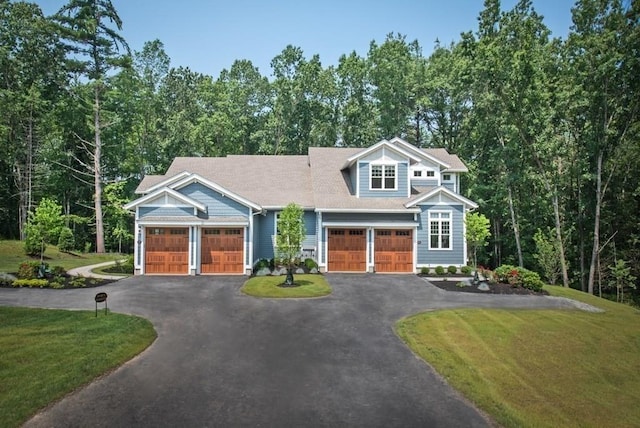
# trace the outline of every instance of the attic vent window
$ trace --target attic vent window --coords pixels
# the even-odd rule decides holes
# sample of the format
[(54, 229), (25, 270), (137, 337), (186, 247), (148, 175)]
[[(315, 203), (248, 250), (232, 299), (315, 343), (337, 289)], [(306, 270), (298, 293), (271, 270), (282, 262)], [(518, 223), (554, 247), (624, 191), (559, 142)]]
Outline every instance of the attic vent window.
[(371, 189), (384, 190), (396, 190), (396, 165), (371, 165), (371, 173), (370, 177)]

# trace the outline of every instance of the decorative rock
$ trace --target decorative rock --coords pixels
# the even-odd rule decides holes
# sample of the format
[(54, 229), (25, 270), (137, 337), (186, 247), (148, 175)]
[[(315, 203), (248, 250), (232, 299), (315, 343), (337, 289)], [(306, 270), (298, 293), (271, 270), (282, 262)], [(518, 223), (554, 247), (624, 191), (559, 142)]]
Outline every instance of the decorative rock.
[(271, 275), (271, 270), (267, 267), (263, 267), (257, 271), (255, 275), (258, 276), (266, 276)]
[(275, 268), (274, 270), (272, 274), (272, 275), (277, 276), (279, 276), (286, 275), (287, 271), (287, 270), (285, 267)]
[(318, 273), (318, 269), (314, 267), (315, 268), (310, 269), (310, 274), (316, 274)]
[(295, 274), (303, 274), (305, 273), (303, 269), (299, 267), (295, 270)]
[(487, 283), (486, 282), (482, 282), (478, 285), (478, 289), (482, 291), (490, 291), (490, 289)]

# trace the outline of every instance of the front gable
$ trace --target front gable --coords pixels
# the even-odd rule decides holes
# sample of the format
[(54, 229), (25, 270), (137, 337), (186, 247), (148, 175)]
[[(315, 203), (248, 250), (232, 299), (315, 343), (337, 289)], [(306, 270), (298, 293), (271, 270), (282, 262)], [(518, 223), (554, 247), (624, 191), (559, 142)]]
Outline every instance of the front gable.
[(420, 194), (415, 197), (406, 204), (405, 205), (408, 209), (419, 205), (429, 204), (432, 205), (463, 205), (467, 209), (475, 209), (479, 206), (474, 202), (456, 193), (445, 187), (440, 186)]

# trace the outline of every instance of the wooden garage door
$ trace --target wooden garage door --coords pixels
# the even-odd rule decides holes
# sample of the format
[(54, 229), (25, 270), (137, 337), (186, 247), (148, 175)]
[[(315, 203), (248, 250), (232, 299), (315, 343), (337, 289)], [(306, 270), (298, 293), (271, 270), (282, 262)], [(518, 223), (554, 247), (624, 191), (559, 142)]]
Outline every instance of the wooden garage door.
[(188, 259), (189, 237), (188, 228), (146, 228), (145, 252), (145, 274), (188, 274)]
[(202, 230), (201, 247), (201, 273), (244, 273), (243, 253), (244, 243), (243, 228), (208, 228)]
[(413, 243), (411, 230), (375, 230), (375, 237), (374, 246), (375, 272), (413, 272)]
[(366, 231), (363, 229), (329, 229), (328, 242), (328, 271), (343, 271), (366, 272)]

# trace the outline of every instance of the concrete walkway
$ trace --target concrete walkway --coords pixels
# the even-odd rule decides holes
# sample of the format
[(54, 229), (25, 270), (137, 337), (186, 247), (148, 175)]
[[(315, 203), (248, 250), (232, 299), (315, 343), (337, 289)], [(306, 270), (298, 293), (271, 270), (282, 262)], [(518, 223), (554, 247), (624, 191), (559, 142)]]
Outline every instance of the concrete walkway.
[[(148, 349), (116, 370), (71, 394), (39, 413), (26, 423), (26, 427), (167, 427), (184, 426), (257, 427), (488, 427), (491, 422), (447, 384), (431, 367), (415, 356), (394, 332), (395, 322), (402, 317), (422, 311), (466, 307), (534, 309), (539, 308), (576, 309), (570, 300), (536, 296), (485, 295), (444, 291), (413, 275), (326, 274), (334, 292), (326, 297), (314, 299), (259, 299), (242, 294), (240, 289), (246, 278), (241, 276), (151, 277), (131, 277), (99, 288), (108, 294), (109, 308), (116, 312), (140, 315), (151, 320), (159, 336)], [(6, 289), (0, 289), (0, 305), (94, 310), (95, 289)]]
[(83, 266), (69, 270), (67, 273), (72, 276), (81, 276), (87, 278), (92, 278), (114, 280), (120, 280), (128, 277), (124, 275), (114, 275), (98, 274), (91, 271), (94, 269), (104, 267), (112, 265), (115, 265), (116, 261), (111, 261), (87, 266)]

